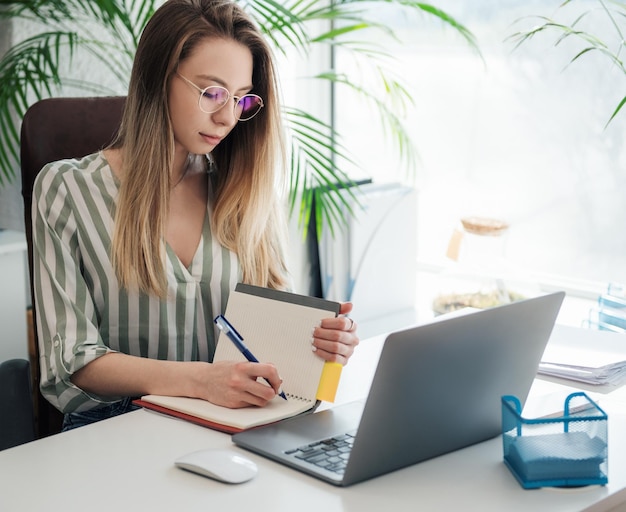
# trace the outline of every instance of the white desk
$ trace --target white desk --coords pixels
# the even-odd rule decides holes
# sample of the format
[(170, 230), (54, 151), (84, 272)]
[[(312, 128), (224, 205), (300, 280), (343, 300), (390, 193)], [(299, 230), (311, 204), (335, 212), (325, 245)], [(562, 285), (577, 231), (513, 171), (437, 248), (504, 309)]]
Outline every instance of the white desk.
[[(495, 439), (346, 488), (338, 488), (238, 448), (231, 444), (230, 436), (182, 421), (143, 410), (0, 452), (0, 509), (4, 512), (54, 510), (75, 511), (210, 511), (270, 510), (275, 511), (395, 511), (412, 510), (445, 512), (452, 511), (518, 511), (531, 512), (600, 511), (619, 510), (618, 504), (626, 501), (626, 388), (620, 388), (600, 403), (609, 415), (609, 485), (570, 489), (523, 490), (502, 462), (501, 438)], [(182, 454), (208, 447), (228, 447), (246, 454), (259, 465), (260, 473), (252, 481), (239, 485), (222, 484), (175, 468), (172, 462)], [(366, 394), (380, 347), (380, 339), (365, 340), (344, 371), (338, 401), (345, 401)], [(538, 388), (557, 384), (537, 381)]]

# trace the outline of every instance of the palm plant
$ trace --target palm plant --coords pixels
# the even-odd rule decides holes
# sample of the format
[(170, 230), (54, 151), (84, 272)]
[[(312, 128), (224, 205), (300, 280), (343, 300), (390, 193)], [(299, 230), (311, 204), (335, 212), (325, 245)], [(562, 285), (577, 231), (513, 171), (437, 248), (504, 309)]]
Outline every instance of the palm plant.
[[(543, 33), (553, 33), (557, 36), (553, 45), (557, 46), (567, 40), (576, 40), (581, 44), (567, 65), (570, 65), (587, 55), (594, 53), (604, 56), (617, 70), (626, 75), (626, 67), (621, 54), (625, 44), (624, 20), (626, 20), (626, 4), (622, 2), (597, 0), (596, 7), (577, 12), (572, 22), (564, 22), (554, 18), (543, 16), (533, 16), (532, 19), (539, 22), (530, 29), (517, 32), (509, 37), (516, 42), (516, 48), (530, 39)], [(584, 28), (586, 22), (594, 22), (597, 27), (597, 15), (602, 16), (604, 24), (601, 37)], [(626, 102), (626, 95), (619, 102), (607, 121), (607, 125), (616, 117)], [(564, 7), (574, 3), (574, 0), (565, 0), (559, 7), (558, 14), (565, 16)]]
[[(19, 138), (18, 123), (29, 106), (36, 101), (73, 89), (96, 95), (125, 94), (135, 49), (143, 27), (162, 0), (0, 0), (0, 17), (23, 21), (31, 35), (13, 46), (0, 61), (0, 185), (16, 176), (13, 168), (18, 159)], [(387, 56), (379, 44), (365, 45), (353, 36), (367, 29), (391, 34), (390, 28), (367, 17), (373, 3), (394, 4), (439, 18), (443, 24), (453, 28), (477, 51), (477, 46), (471, 33), (448, 14), (431, 5), (409, 0), (289, 0), (282, 2), (271, 0), (240, 0), (241, 4), (255, 19), (277, 53), (286, 53), (294, 49), (304, 60), (312, 48), (323, 45), (331, 49), (341, 48), (366, 61), (376, 72), (380, 83), (366, 88), (332, 68), (310, 78), (352, 89), (372, 104), (408, 165), (412, 162), (414, 153), (401, 119), (402, 111), (385, 100), (394, 98), (410, 102), (410, 95), (400, 81), (392, 79), (382, 69)], [(303, 110), (287, 106), (284, 111), (290, 136), (290, 212), (298, 211), (300, 226), (308, 226), (314, 204), (318, 223), (339, 221), (343, 195), (332, 193), (352, 181), (336, 164), (339, 159), (350, 159), (350, 154), (341, 146), (339, 137), (332, 125)], [(78, 54), (87, 54), (111, 74), (113, 86), (108, 86), (83, 78), (72, 70)], [(319, 31), (312, 27), (325, 26)]]

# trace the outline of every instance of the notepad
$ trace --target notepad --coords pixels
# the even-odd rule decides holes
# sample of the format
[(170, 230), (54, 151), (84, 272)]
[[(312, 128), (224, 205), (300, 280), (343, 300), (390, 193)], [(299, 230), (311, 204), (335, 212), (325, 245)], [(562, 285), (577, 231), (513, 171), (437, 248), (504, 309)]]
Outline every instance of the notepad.
[(607, 447), (605, 442), (601, 439), (596, 437), (592, 438), (585, 432), (564, 432), (551, 434), (519, 437), (511, 444), (508, 456), (508, 460), (525, 480), (538, 480), (554, 478), (568, 479), (597, 477), (601, 471), (600, 466), (605, 460)]
[[(239, 283), (230, 295), (225, 313), (226, 317), (242, 336), (246, 345), (259, 361), (274, 363), (283, 381), (282, 388), (289, 400), (277, 397), (264, 407), (251, 407), (236, 409), (222, 407), (200, 399), (148, 395), (135, 402), (139, 405), (177, 416), (219, 430), (233, 433), (257, 426), (274, 422), (306, 412), (314, 410), (321, 400), (333, 402), (338, 387), (342, 366), (337, 363), (326, 362), (312, 351), (312, 332), (322, 319), (338, 316), (340, 303), (323, 299)], [(245, 361), (244, 357), (224, 333), (220, 333), (213, 362), (230, 360)]]

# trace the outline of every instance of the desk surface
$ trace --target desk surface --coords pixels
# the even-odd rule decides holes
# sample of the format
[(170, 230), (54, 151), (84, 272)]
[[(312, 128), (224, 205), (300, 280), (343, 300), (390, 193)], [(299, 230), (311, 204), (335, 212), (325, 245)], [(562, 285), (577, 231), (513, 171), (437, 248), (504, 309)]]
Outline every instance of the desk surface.
[[(471, 510), (482, 511), (610, 511), (626, 500), (626, 388), (621, 388), (602, 398), (601, 405), (609, 413), (609, 485), (570, 489), (523, 490), (502, 462), (502, 446), (500, 437), (346, 488), (338, 488), (236, 447), (231, 443), (230, 436), (150, 411), (142, 410), (0, 452), (0, 511), (63, 510), (67, 511), (134, 510), (160, 511), (255, 510), (316, 511), (409, 510), (434, 511)], [(223, 484), (176, 468), (172, 462), (185, 453), (210, 447), (226, 447), (245, 454), (259, 465), (259, 475), (251, 481), (240, 485)], [(343, 402), (365, 395), (372, 376), (382, 339), (365, 340), (344, 371), (337, 401)], [(536, 381), (534, 389), (556, 386), (554, 382)]]

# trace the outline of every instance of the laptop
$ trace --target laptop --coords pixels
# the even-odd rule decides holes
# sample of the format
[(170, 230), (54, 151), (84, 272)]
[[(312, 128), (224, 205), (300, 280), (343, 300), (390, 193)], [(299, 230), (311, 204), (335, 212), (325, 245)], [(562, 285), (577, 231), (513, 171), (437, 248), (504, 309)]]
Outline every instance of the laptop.
[(237, 445), (335, 485), (348, 486), (495, 437), (501, 433), (501, 395), (515, 395), (524, 405), (564, 297), (562, 291), (417, 326), (392, 333), (385, 340), (367, 399), (234, 434), (232, 440)]

